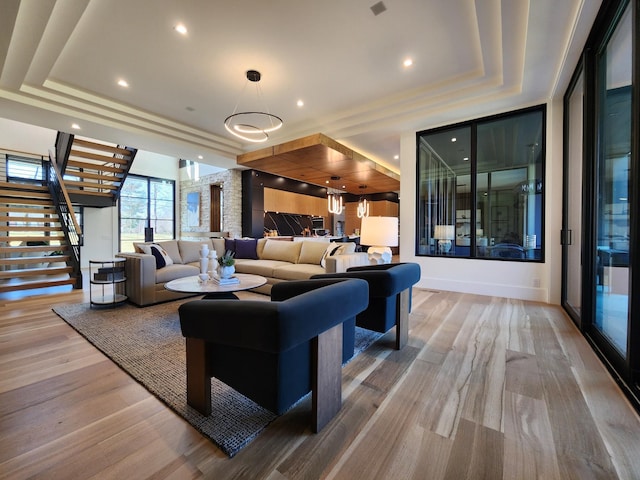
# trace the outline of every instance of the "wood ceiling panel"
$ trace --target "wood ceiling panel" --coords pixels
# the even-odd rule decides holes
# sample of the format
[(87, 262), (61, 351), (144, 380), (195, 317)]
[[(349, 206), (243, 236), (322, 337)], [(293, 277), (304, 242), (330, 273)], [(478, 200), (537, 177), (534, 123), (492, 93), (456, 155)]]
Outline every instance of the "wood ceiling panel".
[[(379, 193), (399, 191), (400, 185), (399, 175), (322, 134), (314, 134), (300, 139), (240, 155), (237, 159), (237, 163), (249, 168), (321, 186), (339, 189), (354, 194), (362, 194), (361, 185), (366, 185), (365, 193)], [(341, 180), (330, 181), (332, 176), (338, 176)]]

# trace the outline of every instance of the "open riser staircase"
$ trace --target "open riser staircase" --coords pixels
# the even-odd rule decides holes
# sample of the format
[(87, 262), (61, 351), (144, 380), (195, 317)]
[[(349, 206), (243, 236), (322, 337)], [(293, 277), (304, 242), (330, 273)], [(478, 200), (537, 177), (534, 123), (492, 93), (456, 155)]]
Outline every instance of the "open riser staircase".
[(121, 187), (138, 150), (128, 147), (115, 146), (77, 138), (70, 134), (59, 131), (56, 143), (56, 150), (57, 160), (64, 178), (64, 183), (73, 204), (95, 207), (115, 206)]
[(0, 293), (29, 289), (42, 288), (63, 285), (77, 285), (77, 279), (72, 274), (70, 247), (67, 242), (51, 195), (47, 187), (38, 184), (0, 182)]

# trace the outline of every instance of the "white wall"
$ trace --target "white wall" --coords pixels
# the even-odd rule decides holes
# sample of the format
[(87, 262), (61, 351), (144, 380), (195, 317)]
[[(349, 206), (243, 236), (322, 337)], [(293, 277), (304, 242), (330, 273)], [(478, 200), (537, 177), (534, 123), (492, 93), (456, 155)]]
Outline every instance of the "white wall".
[(547, 104), (547, 144), (545, 190), (545, 263), (533, 263), (415, 256), (416, 194), (416, 131), (403, 132), (401, 141), (400, 240), (400, 260), (419, 263), (422, 271), (421, 279), (417, 286), (424, 288), (532, 300), (560, 304), (560, 283), (561, 251), (559, 242), (561, 225), (562, 187), (562, 105), (560, 100)]

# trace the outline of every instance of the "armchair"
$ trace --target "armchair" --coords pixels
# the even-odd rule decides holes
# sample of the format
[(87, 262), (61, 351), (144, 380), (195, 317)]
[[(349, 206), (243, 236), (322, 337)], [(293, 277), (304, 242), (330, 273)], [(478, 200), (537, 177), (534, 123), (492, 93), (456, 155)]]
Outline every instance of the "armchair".
[(283, 413), (308, 392), (312, 392), (312, 429), (317, 432), (341, 409), (341, 380), (343, 323), (350, 321), (368, 305), (368, 284), (362, 280), (333, 280), (285, 281), (272, 286), (272, 301), (228, 300), (197, 300), (180, 305), (179, 311), (182, 334), (186, 337), (187, 389), (187, 403), (205, 415), (211, 414), (211, 397), (210, 378), (215, 377), (262, 406), (278, 414)]
[(396, 325), (396, 337), (395, 348), (400, 349), (405, 345), (408, 339), (408, 315), (411, 309), (411, 287), (420, 280), (420, 266), (415, 263), (393, 263), (349, 268), (347, 272), (339, 273), (315, 275), (312, 279), (329, 278), (359, 278), (367, 281), (369, 286), (369, 303), (367, 308), (356, 316), (356, 325), (363, 328), (384, 333)]

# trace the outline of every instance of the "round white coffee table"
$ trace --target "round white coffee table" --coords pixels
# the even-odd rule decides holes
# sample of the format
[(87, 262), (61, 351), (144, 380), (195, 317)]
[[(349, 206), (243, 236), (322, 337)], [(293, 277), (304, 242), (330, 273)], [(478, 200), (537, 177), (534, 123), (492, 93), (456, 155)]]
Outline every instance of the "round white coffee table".
[(170, 281), (165, 284), (165, 288), (171, 291), (183, 293), (204, 294), (229, 293), (237, 291), (253, 289), (266, 284), (266, 278), (257, 275), (237, 273), (233, 275), (240, 281), (234, 284), (224, 285), (218, 284), (213, 281), (201, 282), (198, 276), (190, 276)]

